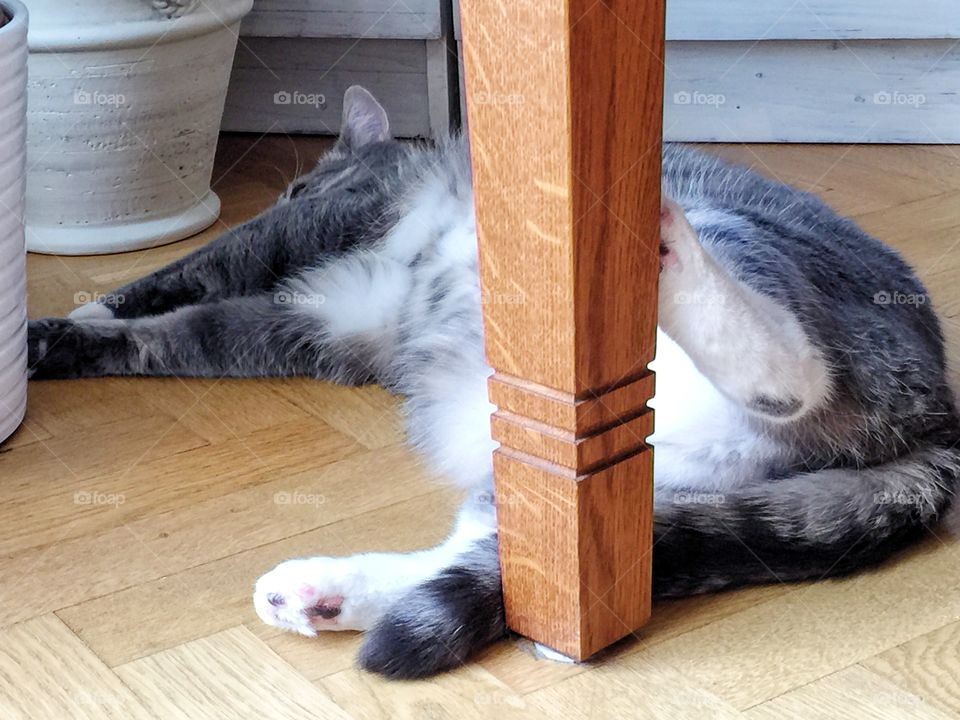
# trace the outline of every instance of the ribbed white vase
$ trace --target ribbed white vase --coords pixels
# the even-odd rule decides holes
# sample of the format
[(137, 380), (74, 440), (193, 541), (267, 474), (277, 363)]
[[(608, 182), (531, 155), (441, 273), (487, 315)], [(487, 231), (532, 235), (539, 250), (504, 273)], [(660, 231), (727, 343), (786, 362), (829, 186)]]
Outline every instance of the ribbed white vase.
[(28, 106), (27, 246), (30, 251), (66, 254), (89, 254), (125, 251), (168, 243), (192, 235), (213, 223), (219, 215), (220, 201), (210, 187), (215, 149), (241, 20), (253, 6), (249, 0), (27, 0), (31, 12)]
[(26, 405), (27, 370), (25, 282), (26, 278), (23, 219), (25, 148), (26, 73), (27, 67), (27, 10), (18, 0), (0, 0), (0, 24), (0, 149), (0, 442), (9, 437), (22, 421)]

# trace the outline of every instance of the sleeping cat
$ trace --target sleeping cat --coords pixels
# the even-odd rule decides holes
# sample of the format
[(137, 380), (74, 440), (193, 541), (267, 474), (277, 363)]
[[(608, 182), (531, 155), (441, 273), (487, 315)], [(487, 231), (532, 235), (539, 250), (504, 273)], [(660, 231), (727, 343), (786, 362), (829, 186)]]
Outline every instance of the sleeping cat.
[[(294, 182), (273, 208), (190, 255), (107, 296), (122, 303), (83, 305), (68, 318), (33, 321), (29, 328), (29, 361), (34, 379), (124, 375), (268, 377), (298, 375), (348, 384), (376, 382), (405, 397), (410, 439), (440, 471), (469, 492), (450, 539), (424, 552), (296, 559), (284, 562), (257, 580), (253, 603), (263, 622), (306, 635), (342, 629), (367, 630), (360, 665), (392, 677), (420, 677), (451, 667), (506, 633), (497, 559), (488, 403), (470, 169), (466, 142), (457, 138), (430, 148), (391, 141), (386, 113), (369, 93), (355, 86), (345, 93), (342, 136), (312, 171)], [(745, 585), (838, 576), (875, 563), (919, 537), (948, 507), (960, 470), (958, 416), (947, 382), (942, 335), (923, 286), (897, 255), (813, 197), (685, 147), (667, 145), (663, 154), (662, 267), (660, 279), (655, 448), (654, 596), (661, 599)]]

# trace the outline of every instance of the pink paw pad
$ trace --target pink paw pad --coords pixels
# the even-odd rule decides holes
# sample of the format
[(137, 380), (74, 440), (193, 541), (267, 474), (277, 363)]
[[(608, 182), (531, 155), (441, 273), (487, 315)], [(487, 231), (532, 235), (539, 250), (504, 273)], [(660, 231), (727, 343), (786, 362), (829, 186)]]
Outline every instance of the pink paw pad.
[(661, 271), (668, 268), (674, 268), (679, 267), (679, 259), (672, 247), (672, 243), (667, 240), (666, 236), (671, 230), (676, 218), (673, 204), (669, 201), (664, 201), (661, 206), (660, 220), (661, 222), (661, 240), (659, 248), (660, 262), (660, 267)]
[(674, 222), (673, 214), (670, 205), (666, 203), (661, 204), (660, 218), (661, 224), (664, 228), (668, 228)]
[(661, 242), (659, 250), (660, 258), (660, 267), (661, 271), (668, 268), (675, 268), (679, 267), (679, 259), (674, 251), (669, 246), (662, 242)]
[(344, 598), (341, 596), (332, 596), (318, 599), (313, 605), (305, 609), (305, 613), (310, 617), (332, 622), (341, 612), (341, 608)]
[(308, 601), (317, 593), (314, 587), (308, 584), (303, 584), (297, 588), (296, 592), (299, 597), (303, 600)]

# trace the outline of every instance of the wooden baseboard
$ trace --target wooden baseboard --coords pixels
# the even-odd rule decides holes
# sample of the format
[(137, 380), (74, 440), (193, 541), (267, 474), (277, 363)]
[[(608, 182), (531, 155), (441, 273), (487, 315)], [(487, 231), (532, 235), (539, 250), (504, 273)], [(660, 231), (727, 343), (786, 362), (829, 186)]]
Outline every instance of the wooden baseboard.
[(953, 39), (938, 40), (822, 41), (667, 42), (666, 58), (664, 128), (665, 139), (677, 141), (762, 142), (927, 143), (960, 143), (960, 48)]
[[(441, 41), (407, 40), (373, 40), (246, 37), (238, 46), (222, 127), (224, 131), (335, 134), (339, 132), (343, 93), (350, 85), (361, 84), (375, 94), (387, 110), (394, 133), (399, 137), (428, 137), (445, 129), (441, 110), (449, 104), (445, 75), (428, 60), (428, 43)], [(434, 105), (431, 114), (431, 93)]]
[(256, 0), (254, 8), (244, 21), (241, 32), (243, 36), (275, 37), (352, 38), (379, 39), (439, 39), (443, 32), (442, 19), (449, 0), (322, 0)]

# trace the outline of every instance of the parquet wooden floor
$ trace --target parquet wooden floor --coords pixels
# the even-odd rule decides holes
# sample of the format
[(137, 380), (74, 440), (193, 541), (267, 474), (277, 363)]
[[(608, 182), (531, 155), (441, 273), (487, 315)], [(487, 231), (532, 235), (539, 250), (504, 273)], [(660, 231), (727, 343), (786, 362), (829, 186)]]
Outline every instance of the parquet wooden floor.
[[(0, 713), (3, 720), (142, 719), (479, 718), (792, 718), (960, 718), (960, 543), (955, 516), (920, 545), (879, 569), (849, 579), (796, 586), (772, 586), (658, 605), (651, 624), (586, 666), (561, 665), (534, 658), (524, 641), (504, 641), (456, 672), (423, 682), (388, 683), (353, 668), (359, 637), (336, 632), (314, 640), (282, 634), (258, 623), (249, 600), (255, 577), (281, 560), (296, 555), (415, 549), (439, 541), (448, 529), (457, 497), (433, 483), (404, 446), (394, 400), (376, 388), (348, 389), (300, 380), (105, 379), (31, 384), (27, 423), (0, 450)], [(942, 315), (954, 368), (960, 366), (960, 149), (948, 147), (772, 146), (717, 146), (718, 151), (818, 194), (903, 252), (924, 278)], [(174, 259), (272, 203), (299, 161), (309, 164), (327, 141), (311, 138), (223, 136), (215, 179), (223, 204), (222, 223), (197, 238), (158, 249), (122, 255), (84, 258), (30, 257), (30, 316), (65, 314), (82, 296), (108, 290)]]

